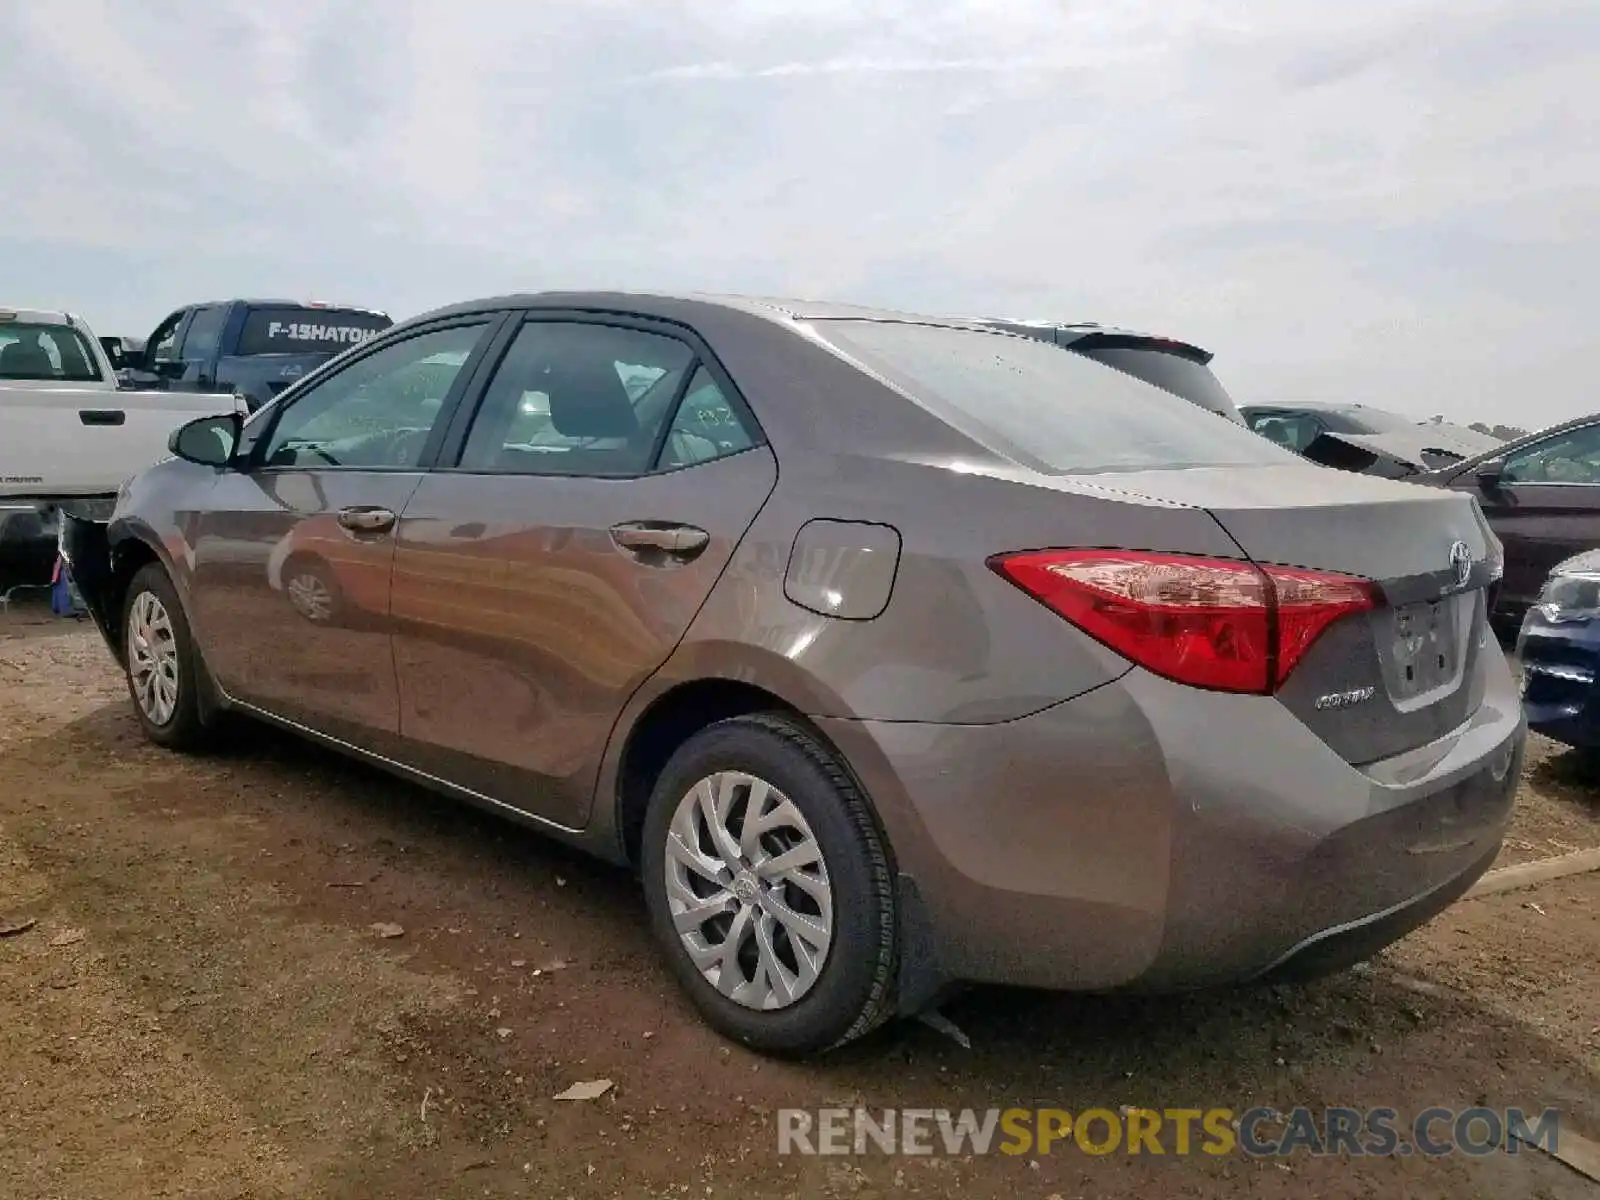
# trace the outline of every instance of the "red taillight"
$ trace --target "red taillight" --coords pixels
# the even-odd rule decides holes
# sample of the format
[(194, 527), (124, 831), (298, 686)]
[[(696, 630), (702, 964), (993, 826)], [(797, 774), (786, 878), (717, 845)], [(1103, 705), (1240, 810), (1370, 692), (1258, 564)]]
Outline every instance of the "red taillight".
[(1321, 633), (1339, 617), (1373, 608), (1377, 589), (1368, 581), (1340, 574), (1173, 554), (1110, 550), (1045, 550), (998, 556), (989, 562), (997, 572), (1107, 646), (1153, 672), (1192, 686), (1228, 692), (1269, 693), (1282, 683)]

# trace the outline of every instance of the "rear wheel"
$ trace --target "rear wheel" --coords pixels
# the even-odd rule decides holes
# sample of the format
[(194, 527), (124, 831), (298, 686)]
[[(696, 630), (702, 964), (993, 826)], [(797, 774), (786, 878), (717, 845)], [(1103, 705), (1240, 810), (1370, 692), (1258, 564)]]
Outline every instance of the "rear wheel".
[(158, 564), (147, 564), (136, 573), (126, 593), (123, 614), (124, 661), (129, 690), (137, 717), (147, 737), (156, 744), (175, 749), (199, 749), (208, 736), (200, 703), (200, 663), (193, 639), (171, 580)]
[(710, 1024), (724, 1035), (764, 1052), (793, 1055), (818, 1052), (861, 1036), (891, 1015), (897, 951), (893, 883), (885, 846), (864, 798), (836, 757), (802, 726), (779, 715), (755, 715), (718, 722), (688, 740), (671, 758), (653, 790), (643, 832), (641, 867), (652, 926), (675, 976)]

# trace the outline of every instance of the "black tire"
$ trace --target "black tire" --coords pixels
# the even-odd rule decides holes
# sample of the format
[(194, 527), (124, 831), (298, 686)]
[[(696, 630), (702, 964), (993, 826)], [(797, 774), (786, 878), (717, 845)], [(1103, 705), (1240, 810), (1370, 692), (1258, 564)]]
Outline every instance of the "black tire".
[[(717, 722), (690, 738), (675, 752), (654, 785), (643, 829), (640, 863), (650, 922), (673, 974), (709, 1024), (724, 1036), (764, 1053), (795, 1057), (821, 1052), (865, 1035), (893, 1015), (898, 946), (894, 883), (884, 841), (867, 802), (838, 758), (799, 723), (778, 714), (755, 714)], [(748, 772), (777, 788), (798, 808), (823, 854), (831, 887), (834, 926), (826, 956), (813, 986), (786, 1007), (759, 1011), (726, 997), (703, 976), (680, 939), (668, 904), (666, 850), (674, 814), (680, 802), (698, 782), (718, 771)]]
[[(201, 697), (203, 682), (203, 666), (175, 588), (166, 572), (159, 564), (144, 565), (134, 576), (124, 597), (121, 631), (125, 674), (135, 714), (147, 738), (158, 745), (175, 750), (194, 751), (205, 748), (211, 740), (212, 729), (205, 720)], [(171, 627), (176, 655), (177, 697), (170, 716), (159, 724), (141, 704), (132, 669), (133, 650), (130, 621), (141, 596), (149, 593), (161, 606)]]

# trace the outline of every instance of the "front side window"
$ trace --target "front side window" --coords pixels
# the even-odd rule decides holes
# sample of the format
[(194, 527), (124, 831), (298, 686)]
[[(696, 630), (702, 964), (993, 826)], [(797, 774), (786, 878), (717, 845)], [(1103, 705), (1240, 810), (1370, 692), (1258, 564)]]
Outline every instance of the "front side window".
[(671, 403), (693, 361), (693, 351), (676, 338), (634, 329), (588, 323), (531, 321), (522, 326), (495, 372), (470, 429), (460, 464), (464, 470), (531, 474), (636, 475), (647, 472)]
[(1569, 484), (1600, 484), (1600, 425), (1590, 425), (1562, 433), (1513, 453), (1507, 457), (1501, 479), (1506, 484), (1564, 483)]
[(148, 347), (150, 362), (169, 362), (177, 359), (177, 336), (184, 314), (180, 312), (169, 317), (153, 334)]
[(267, 466), (417, 469), (445, 401), (468, 359), (481, 340), (488, 325), (479, 323), (425, 332), (374, 351), (295, 397), (269, 434), (261, 459)]
[(92, 382), (102, 379), (98, 363), (84, 338), (74, 329), (67, 325), (25, 322), (8, 322), (0, 325), (0, 379), (20, 381)]

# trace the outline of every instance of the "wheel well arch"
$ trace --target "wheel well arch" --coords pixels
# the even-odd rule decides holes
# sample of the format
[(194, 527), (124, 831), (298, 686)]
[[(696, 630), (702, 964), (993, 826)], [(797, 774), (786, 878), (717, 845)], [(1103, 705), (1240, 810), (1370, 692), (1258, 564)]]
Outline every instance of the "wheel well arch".
[(764, 687), (748, 682), (723, 678), (702, 678), (679, 683), (654, 699), (631, 726), (619, 757), (615, 802), (617, 806), (617, 831), (627, 863), (637, 866), (646, 811), (653, 785), (673, 753), (692, 736), (716, 722), (757, 713), (777, 713), (803, 724), (809, 733), (837, 754), (835, 748), (794, 705)]
[(114, 640), (117, 650), (121, 654), (123, 634), (122, 615), (128, 588), (137, 572), (151, 563), (165, 565), (160, 555), (152, 545), (138, 536), (129, 536), (117, 542), (111, 547), (110, 558), (111, 574), (104, 591), (104, 605), (109, 632)]

